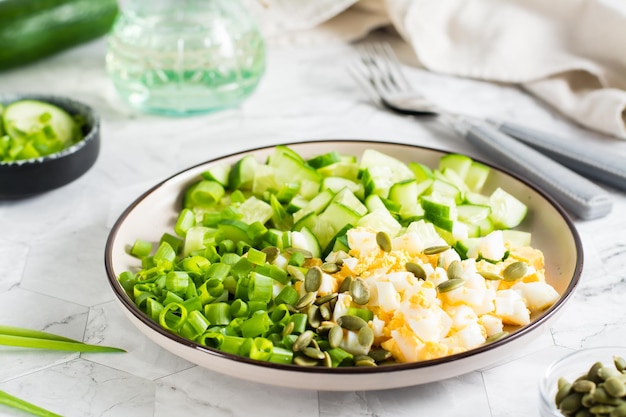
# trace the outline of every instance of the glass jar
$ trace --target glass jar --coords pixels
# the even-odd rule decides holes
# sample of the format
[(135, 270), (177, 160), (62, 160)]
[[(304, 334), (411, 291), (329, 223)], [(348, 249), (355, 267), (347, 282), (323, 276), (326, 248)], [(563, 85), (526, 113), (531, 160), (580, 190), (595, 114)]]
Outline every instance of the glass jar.
[(109, 36), (106, 59), (107, 71), (117, 91), (131, 106), (147, 112), (169, 115), (189, 115), (219, 110), (238, 105), (255, 90), (265, 70), (265, 46), (255, 21), (239, 0), (129, 0), (118, 17)]

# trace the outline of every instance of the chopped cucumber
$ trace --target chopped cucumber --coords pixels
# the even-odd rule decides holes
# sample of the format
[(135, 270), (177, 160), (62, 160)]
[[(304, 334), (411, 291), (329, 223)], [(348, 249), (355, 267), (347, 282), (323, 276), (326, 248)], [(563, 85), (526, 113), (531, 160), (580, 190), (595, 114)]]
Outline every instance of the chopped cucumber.
[(506, 229), (513, 228), (519, 225), (525, 217), (528, 210), (527, 206), (515, 197), (501, 188), (499, 187), (490, 195), (490, 206), (492, 211), (490, 217), (493, 222), (496, 229)]

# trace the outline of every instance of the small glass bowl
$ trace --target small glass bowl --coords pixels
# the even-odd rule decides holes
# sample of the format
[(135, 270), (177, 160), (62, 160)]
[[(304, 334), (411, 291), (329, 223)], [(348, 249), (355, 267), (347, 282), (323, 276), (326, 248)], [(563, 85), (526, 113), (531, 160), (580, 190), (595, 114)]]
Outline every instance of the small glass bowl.
[(594, 347), (581, 349), (568, 354), (555, 362), (549, 367), (539, 384), (539, 405), (541, 417), (563, 417), (563, 415), (557, 408), (555, 402), (555, 398), (557, 391), (559, 378), (563, 377), (572, 382), (582, 375), (586, 374), (595, 362), (601, 361), (605, 366), (613, 366), (613, 356), (620, 356), (626, 359), (626, 346), (609, 346), (605, 347)]

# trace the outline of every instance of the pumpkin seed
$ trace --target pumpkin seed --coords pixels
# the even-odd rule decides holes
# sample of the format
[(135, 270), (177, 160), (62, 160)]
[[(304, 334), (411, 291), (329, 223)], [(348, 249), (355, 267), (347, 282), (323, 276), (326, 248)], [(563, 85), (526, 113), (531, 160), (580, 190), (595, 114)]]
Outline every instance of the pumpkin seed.
[(405, 266), (405, 267), (407, 271), (412, 273), (415, 277), (421, 280), (425, 280), (427, 277), (426, 273), (424, 269), (420, 264), (412, 262), (407, 262)]
[(562, 400), (559, 405), (559, 409), (565, 414), (573, 414), (581, 408), (582, 404), (582, 394), (578, 393), (571, 393)]
[(356, 278), (350, 283), (349, 292), (352, 298), (354, 303), (361, 305), (365, 305), (369, 301), (370, 295), (369, 287), (362, 278)]
[(310, 367), (316, 366), (320, 363), (315, 359), (302, 355), (303, 356), (298, 356), (294, 357), (293, 361), (295, 365)]
[(459, 278), (455, 278), (453, 279), (449, 279), (438, 284), (436, 288), (439, 293), (443, 293), (451, 291), (458, 288), (463, 285), (465, 281), (463, 279)]
[(334, 252), (332, 252), (326, 259), (327, 262), (334, 263), (338, 265), (343, 265), (343, 260), (349, 258), (350, 256), (349, 254), (342, 250)]
[(351, 315), (345, 315), (337, 318), (337, 324), (346, 330), (350, 330), (357, 331), (364, 327), (367, 327), (367, 322), (361, 318), (357, 316)]
[(378, 349), (372, 349), (368, 354), (375, 362), (379, 363), (391, 358), (392, 356), (391, 352), (381, 348), (376, 348)]
[(322, 319), (326, 320), (330, 320), (332, 316), (332, 311), (331, 311), (329, 303), (326, 303), (319, 306), (319, 311), (322, 318)]
[(294, 254), (292, 253), (298, 252), (302, 254), (306, 259), (310, 259), (314, 257), (313, 256), (311, 252), (305, 249), (293, 247), (288, 247), (290, 248), (285, 249), (285, 252), (289, 254)]
[(374, 334), (372, 329), (367, 326), (366, 326), (359, 329), (357, 339), (360, 345), (368, 349), (371, 347), (374, 341)]
[(304, 281), (305, 277), (304, 273), (297, 267), (293, 265), (288, 265), (286, 269), (286, 270), (291, 277), (292, 277), (292, 281)]
[(486, 338), (485, 344), (486, 343), (491, 343), (501, 339), (507, 336), (510, 333), (507, 331), (502, 331), (495, 333)]
[(317, 298), (314, 303), (319, 306), (328, 302), (337, 297), (339, 295), (336, 293), (332, 293)]
[(320, 309), (317, 305), (313, 304), (312, 304), (308, 307), (307, 312), (307, 319), (308, 323), (312, 328), (317, 329), (320, 325), (322, 321), (322, 317), (320, 313)]
[(528, 270), (528, 265), (524, 262), (518, 261), (510, 264), (506, 267), (502, 273), (503, 279), (506, 281), (514, 281), (524, 277)]
[(606, 381), (608, 378), (621, 376), (621, 373), (616, 369), (612, 367), (603, 367), (598, 370), (598, 375), (602, 380)]
[(423, 252), (426, 255), (433, 255), (438, 254), (447, 250), (450, 249), (450, 245), (436, 245), (438, 246), (433, 246), (425, 248)]
[(591, 367), (588, 372), (587, 375), (587, 379), (588, 379), (596, 383), (596, 384), (601, 382), (602, 378), (598, 375), (598, 371), (605, 366), (600, 362), (595, 362)]
[(385, 252), (390, 252), (392, 249), (392, 244), (390, 236), (385, 232), (383, 231), (379, 231), (376, 235), (376, 241), (379, 247)]
[(323, 365), (328, 368), (332, 368), (333, 367), (332, 360), (329, 353), (325, 351), (323, 351), (324, 357), (323, 361)]
[(308, 292), (303, 296), (301, 297), (295, 305), (294, 307), (298, 310), (299, 310), (303, 309), (314, 303), (315, 297), (315, 293), (313, 292)]
[(332, 274), (337, 272), (341, 269), (339, 267), (336, 263), (326, 262), (322, 264), (321, 269), (324, 272), (328, 274)]
[(619, 405), (621, 400), (610, 396), (603, 386), (597, 386), (597, 387), (594, 393), (594, 400), (598, 403), (606, 404), (611, 405)]
[(621, 397), (626, 395), (626, 385), (616, 376), (611, 376), (606, 379), (604, 383), (604, 388), (608, 394), (614, 397)]
[(357, 355), (355, 356), (354, 357), (354, 362), (355, 366), (376, 366), (374, 359), (367, 355)]
[(618, 406), (610, 413), (610, 417), (626, 417), (626, 403), (625, 403)]
[(307, 347), (302, 350), (303, 354), (308, 357), (313, 359), (322, 360), (324, 359), (324, 355), (322, 351), (317, 348), (309, 347)]
[(589, 408), (594, 405), (596, 404), (596, 402), (594, 398), (593, 393), (587, 393), (585, 394), (584, 394), (581, 400), (582, 405), (585, 407)]
[(330, 330), (328, 334), (328, 339), (329, 345), (333, 348), (339, 347), (343, 339), (344, 335), (343, 328), (338, 325), (334, 325)]
[(558, 407), (565, 397), (566, 397), (571, 393), (572, 389), (572, 384), (566, 381), (560, 386), (559, 387), (555, 396), (555, 403)]
[(305, 330), (304, 332), (299, 335), (296, 339), (293, 344), (292, 349), (295, 353), (302, 350), (310, 345), (314, 337), (314, 333), (310, 330)]
[(293, 331), (295, 327), (295, 323), (293, 321), (289, 321), (285, 327), (283, 329), (282, 336), (284, 337), (290, 335)]
[(265, 248), (264, 249), (263, 247), (262, 252), (266, 254), (266, 262), (269, 263), (273, 263), (276, 259), (280, 253), (280, 249), (278, 247), (274, 246), (270, 246)]
[(453, 260), (449, 265), (447, 271), (447, 275), (449, 279), (462, 279), (463, 273), (463, 268), (461, 262), (457, 260)]
[(352, 281), (353, 281), (353, 278), (348, 276), (342, 282), (338, 290), (338, 293), (341, 293), (348, 292)]
[(610, 414), (615, 408), (615, 406), (608, 405), (602, 404), (598, 404), (600, 405), (595, 405), (590, 408), (589, 411), (590, 412), (597, 415)]
[(306, 274), (304, 282), (305, 286), (305, 290), (308, 292), (314, 292), (318, 291), (321, 285), (322, 281), (323, 273), (320, 267), (315, 266), (309, 269)]
[(577, 392), (584, 393), (589, 393), (595, 391), (596, 385), (594, 382), (587, 380), (576, 380), (572, 385), (572, 389)]
[(499, 275), (495, 273), (488, 271), (478, 271), (478, 272), (484, 279), (489, 280), (495, 281), (496, 280), (502, 280), (502, 277)]
[(623, 372), (626, 368), (626, 359), (622, 358), (624, 357), (617, 356), (615, 356), (613, 357), (614, 365), (619, 372)]

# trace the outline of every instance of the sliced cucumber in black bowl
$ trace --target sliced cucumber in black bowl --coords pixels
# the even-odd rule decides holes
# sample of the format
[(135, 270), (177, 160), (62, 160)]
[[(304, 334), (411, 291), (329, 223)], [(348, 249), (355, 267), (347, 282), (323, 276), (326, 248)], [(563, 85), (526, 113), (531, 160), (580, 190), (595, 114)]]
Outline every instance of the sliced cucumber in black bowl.
[(13, 94), (0, 95), (0, 198), (5, 199), (26, 197), (45, 192), (64, 186), (85, 174), (96, 163), (100, 146), (100, 125), (99, 118), (95, 111), (88, 105), (67, 97), (39, 94)]

